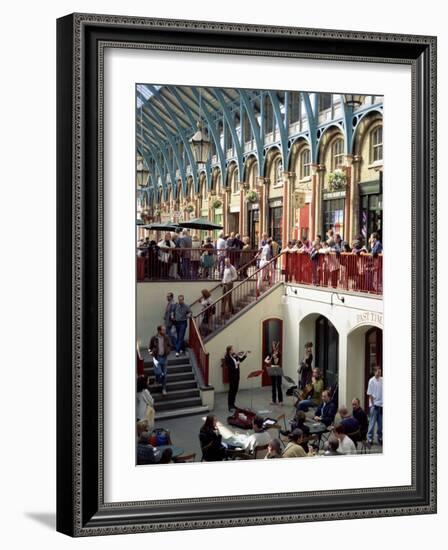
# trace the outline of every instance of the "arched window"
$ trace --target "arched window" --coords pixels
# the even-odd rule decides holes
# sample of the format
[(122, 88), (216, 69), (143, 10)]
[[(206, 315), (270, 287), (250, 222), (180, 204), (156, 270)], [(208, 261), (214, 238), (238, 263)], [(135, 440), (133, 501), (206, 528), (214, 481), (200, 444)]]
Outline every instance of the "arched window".
[(301, 151), (300, 156), (300, 179), (308, 178), (310, 175), (310, 163), (311, 159), (310, 154), (310, 150), (309, 148), (305, 148)]
[(205, 199), (207, 198), (207, 192), (206, 179), (204, 175), (201, 180), (201, 185), (200, 190), (202, 198)]
[(370, 131), (370, 163), (374, 163), (374, 162), (383, 160), (383, 129), (381, 124)]
[(233, 193), (237, 193), (239, 190), (239, 184), (238, 186), (239, 180), (238, 170), (239, 169), (235, 168), (232, 174), (231, 184), (232, 192)]
[(344, 149), (343, 138), (336, 138), (333, 142), (331, 146), (331, 170), (334, 171), (339, 165), (343, 164)]
[(283, 164), (281, 158), (279, 158), (276, 163), (275, 170), (275, 181), (276, 185), (281, 185), (283, 182)]

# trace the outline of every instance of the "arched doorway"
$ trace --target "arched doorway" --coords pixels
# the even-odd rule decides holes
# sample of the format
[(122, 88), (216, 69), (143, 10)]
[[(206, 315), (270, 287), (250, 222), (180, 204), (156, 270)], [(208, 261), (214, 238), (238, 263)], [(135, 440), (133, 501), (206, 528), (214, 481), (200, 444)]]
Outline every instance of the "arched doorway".
[(261, 369), (263, 370), (262, 379), (262, 386), (267, 386), (271, 384), (271, 380), (265, 368), (264, 359), (271, 354), (272, 346), (273, 342), (276, 341), (280, 342), (280, 353), (283, 358), (283, 320), (278, 318), (270, 318), (264, 320), (262, 324), (262, 362)]
[(365, 347), (364, 370), (365, 381), (364, 386), (364, 390), (365, 408), (368, 406), (366, 393), (368, 381), (373, 375), (374, 368), (377, 366), (383, 368), (382, 353), (382, 330), (377, 327), (372, 327), (365, 333)]
[(383, 348), (382, 344), (383, 332), (381, 328), (373, 325), (362, 325), (349, 333), (347, 341), (347, 406), (353, 398), (359, 398), (361, 403), (367, 411), (368, 405), (366, 392), (369, 379), (373, 374), (373, 370), (375, 366), (383, 367)]
[(338, 362), (339, 344), (339, 335), (336, 329), (329, 319), (321, 315), (316, 319), (315, 326), (315, 358), (314, 362), (315, 366), (320, 368), (324, 381), (326, 387), (336, 388), (338, 384), (339, 360)]

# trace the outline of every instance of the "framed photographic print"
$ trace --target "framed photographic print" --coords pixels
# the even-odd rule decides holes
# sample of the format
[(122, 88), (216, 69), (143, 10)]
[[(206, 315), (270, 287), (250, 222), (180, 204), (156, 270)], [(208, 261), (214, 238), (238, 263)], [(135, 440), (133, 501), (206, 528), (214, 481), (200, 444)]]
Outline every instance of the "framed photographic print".
[(432, 513), (436, 512), (436, 39), (431, 37), (83, 14), (58, 19), (58, 137), (58, 455), (57, 530), (72, 536), (82, 536)]

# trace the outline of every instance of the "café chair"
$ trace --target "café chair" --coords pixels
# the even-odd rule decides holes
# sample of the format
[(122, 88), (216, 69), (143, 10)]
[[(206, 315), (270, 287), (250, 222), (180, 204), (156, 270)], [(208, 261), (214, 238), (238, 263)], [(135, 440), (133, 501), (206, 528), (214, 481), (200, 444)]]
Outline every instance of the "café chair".
[(178, 463), (195, 462), (196, 454), (197, 453), (193, 453), (188, 455), (182, 455), (177, 457), (172, 461)]

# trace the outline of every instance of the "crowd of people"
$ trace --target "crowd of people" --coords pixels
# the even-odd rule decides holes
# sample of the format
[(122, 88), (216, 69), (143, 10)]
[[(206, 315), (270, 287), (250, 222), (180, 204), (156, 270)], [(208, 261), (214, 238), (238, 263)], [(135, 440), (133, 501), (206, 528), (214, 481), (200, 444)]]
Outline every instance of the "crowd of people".
[[(241, 280), (246, 278), (256, 269), (269, 265), (263, 276), (269, 277), (271, 271), (280, 266), (284, 273), (287, 281), (322, 286), (340, 287), (352, 290), (382, 292), (382, 261), (383, 248), (378, 232), (373, 232), (367, 241), (361, 234), (350, 245), (333, 229), (329, 229), (324, 238), (319, 234), (312, 242), (308, 239), (300, 240), (290, 240), (284, 249), (266, 233), (262, 235), (256, 248), (251, 248), (249, 236), (242, 237), (237, 233), (225, 234), (221, 231), (216, 239), (208, 236), (201, 241), (197, 234), (190, 235), (190, 230), (184, 229), (178, 231), (166, 232), (164, 238), (158, 242), (148, 239), (139, 241), (137, 251), (138, 258), (137, 263), (138, 280), (171, 279), (196, 280), (204, 279), (213, 280), (223, 279), (226, 263), (230, 263), (236, 270), (236, 278)], [(276, 258), (281, 252), (286, 254), (285, 259), (278, 267)]]
[[(189, 280), (222, 278), (224, 269), (225, 259), (228, 258), (230, 262), (240, 273), (241, 278), (247, 277), (247, 270), (254, 262), (259, 251), (250, 247), (250, 238), (245, 235), (242, 239), (240, 234), (232, 232), (228, 236), (221, 231), (216, 239), (208, 236), (201, 240), (197, 233), (190, 234), (188, 228), (177, 231), (167, 231), (161, 241), (152, 240), (148, 237), (138, 242), (137, 249), (137, 257), (142, 259), (143, 272), (139, 275), (140, 280), (147, 279), (184, 279)], [(276, 242), (273, 248), (274, 252), (280, 249)]]
[[(376, 366), (367, 386), (368, 413), (364, 410), (358, 397), (351, 400), (351, 410), (345, 405), (338, 405), (338, 395), (337, 386), (326, 386), (319, 368), (313, 366), (312, 342), (306, 342), (304, 349), (304, 354), (297, 370), (298, 377), (297, 385), (290, 388), (285, 394), (294, 398), (294, 415), (289, 421), (289, 428), (284, 430), (258, 414), (253, 415), (251, 435), (233, 431), (212, 414), (208, 415), (199, 431), (199, 440), (203, 461), (219, 461), (240, 458), (283, 458), (355, 454), (359, 448), (370, 448), (376, 436), (376, 443), (381, 446), (383, 442), (383, 381), (381, 368)], [(151, 440), (154, 423), (154, 401), (149, 390), (149, 379), (141, 375), (137, 381), (137, 463), (145, 464), (170, 462), (174, 460), (169, 456), (169, 448), (164, 455)], [(240, 377), (240, 366), (250, 352), (236, 352), (232, 346), (227, 346), (223, 363), (229, 374), (228, 410), (236, 415), (243, 410), (236, 403)], [(272, 381), (272, 404), (283, 405), (282, 378), (281, 357), (279, 342), (273, 341), (272, 351), (265, 359), (265, 364)], [(166, 376), (166, 363), (164, 359), (172, 346), (164, 326), (159, 326), (157, 334), (150, 341), (150, 351), (156, 361), (162, 365), (160, 371), (155, 369), (155, 379), (164, 389)], [(169, 319), (173, 319), (172, 313), (180, 302), (174, 303), (172, 295), (168, 295), (166, 310)], [(275, 430), (279, 431), (275, 438)]]

